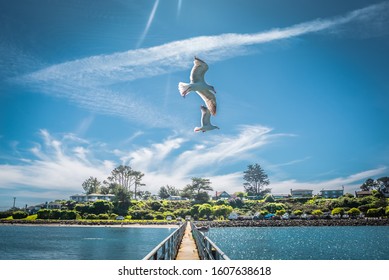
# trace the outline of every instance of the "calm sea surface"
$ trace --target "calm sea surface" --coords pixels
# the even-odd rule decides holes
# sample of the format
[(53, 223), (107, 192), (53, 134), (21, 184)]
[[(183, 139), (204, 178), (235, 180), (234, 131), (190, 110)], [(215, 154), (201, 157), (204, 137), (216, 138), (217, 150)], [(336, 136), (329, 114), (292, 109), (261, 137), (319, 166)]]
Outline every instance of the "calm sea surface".
[(346, 227), (290, 227), (272, 228), (268, 227), (254, 228), (211, 228), (207, 235), (225, 253), (232, 259), (263, 260), (389, 260), (389, 226), (368, 226)]
[[(207, 234), (231, 259), (284, 260), (292, 259), (297, 260), (372, 260), (376, 259), (389, 260), (389, 226), (361, 227), (288, 227), (272, 228), (268, 227), (254, 228), (211, 228)], [(176, 228), (142, 228), (98, 227), (18, 226), (0, 226), (0, 259), (15, 260), (51, 259), (58, 260), (140, 260), (172, 232)]]
[(156, 246), (177, 228), (144, 228), (98, 227), (79, 227), (39, 226), (0, 226), (0, 259), (7, 260), (32, 260), (34, 259), (43, 260), (140, 260), (145, 256)]

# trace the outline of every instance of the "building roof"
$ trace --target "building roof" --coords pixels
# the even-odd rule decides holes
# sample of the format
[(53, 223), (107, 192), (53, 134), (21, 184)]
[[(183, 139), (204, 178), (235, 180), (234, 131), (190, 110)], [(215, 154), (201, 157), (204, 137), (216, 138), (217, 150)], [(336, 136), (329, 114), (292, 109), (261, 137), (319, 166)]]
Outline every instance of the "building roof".
[(217, 192), (216, 190), (216, 196), (219, 196), (225, 193), (226, 194), (229, 196), (232, 196), (225, 191)]

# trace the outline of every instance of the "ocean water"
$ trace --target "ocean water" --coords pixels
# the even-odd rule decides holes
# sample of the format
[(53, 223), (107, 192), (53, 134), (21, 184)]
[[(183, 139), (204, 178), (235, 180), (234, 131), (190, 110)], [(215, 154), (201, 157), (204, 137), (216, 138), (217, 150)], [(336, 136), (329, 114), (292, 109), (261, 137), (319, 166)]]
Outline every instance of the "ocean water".
[(206, 234), (220, 249), (232, 259), (255, 260), (389, 260), (389, 226), (363, 226), (351, 227), (346, 226), (342, 227), (281, 227), (235, 228), (212, 228)]
[(5, 260), (115, 260), (140, 260), (145, 256), (156, 246), (177, 228), (140, 228), (118, 227), (95, 227), (89, 226), (85, 227), (43, 226), (0, 226), (0, 259)]

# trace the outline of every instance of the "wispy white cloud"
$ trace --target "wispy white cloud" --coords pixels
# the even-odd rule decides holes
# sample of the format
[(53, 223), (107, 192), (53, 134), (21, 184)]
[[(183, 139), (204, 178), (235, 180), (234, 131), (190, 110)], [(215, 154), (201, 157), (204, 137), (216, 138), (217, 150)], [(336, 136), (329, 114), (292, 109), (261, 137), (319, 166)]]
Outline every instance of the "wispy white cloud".
[(139, 169), (146, 173), (145, 181), (148, 185), (155, 186), (160, 186), (166, 184), (174, 185), (181, 187), (189, 183), (191, 178), (197, 176), (204, 177), (208, 177), (217, 184), (230, 187), (237, 186), (238, 179), (235, 173), (223, 174), (224, 168), (237, 163), (258, 160), (257, 154), (266, 147), (265, 146), (279, 139), (283, 139), (292, 135), (286, 134), (277, 134), (272, 132), (272, 129), (258, 125), (241, 126), (238, 131), (237, 135), (210, 135), (204, 140), (195, 139), (185, 136), (176, 136), (163, 141), (162, 143), (155, 143), (145, 147), (140, 147), (133, 151), (126, 153), (120, 155), (122, 160), (136, 169)]
[(312, 158), (310, 157), (304, 157), (306, 158), (298, 159), (282, 163), (274, 164), (273, 164), (268, 167), (273, 168), (277, 168), (279, 167), (292, 165), (304, 162)]
[[(67, 134), (60, 137), (54, 136), (47, 130), (40, 130), (41, 143), (37, 143), (30, 151), (33, 156), (29, 161), (24, 161), (20, 164), (0, 164), (0, 194), (14, 195), (33, 198), (50, 199), (61, 199), (82, 191), (82, 182), (90, 176), (96, 177), (100, 180), (104, 180), (117, 165), (122, 164), (130, 165), (133, 169), (141, 171), (145, 174), (143, 182), (147, 184), (143, 189), (156, 193), (161, 186), (169, 184), (181, 188), (190, 183), (192, 177), (198, 176), (210, 179), (215, 190), (225, 190), (231, 192), (242, 191), (243, 173), (246, 163), (257, 162), (259, 153), (273, 142), (292, 136), (287, 134), (276, 134), (269, 128), (261, 126), (246, 126), (241, 128), (236, 136), (225, 135), (209, 137), (205, 140), (194, 140), (182, 135), (176, 135), (158, 142), (146, 144), (134, 148), (130, 151), (117, 149), (112, 152), (108, 145), (98, 145), (86, 140), (79, 139)], [(387, 166), (359, 172), (349, 176), (322, 180), (300, 181), (293, 179), (278, 181), (271, 179), (271, 187), (274, 193), (289, 193), (290, 188), (311, 188), (316, 193), (323, 188), (339, 188), (344, 184), (346, 192), (352, 192), (359, 188), (360, 183), (370, 177), (374, 178), (387, 172)], [(236, 163), (243, 164), (241, 168), (227, 168)], [(268, 166), (264, 165), (263, 169), (268, 170)], [(275, 178), (276, 174), (269, 176)]]
[[(213, 62), (227, 59), (243, 53), (246, 46), (263, 44), (327, 30), (333, 30), (343, 25), (355, 22), (363, 22), (367, 24), (375, 18), (389, 17), (389, 2), (384, 2), (353, 11), (343, 16), (326, 19), (318, 19), (284, 28), (278, 28), (263, 32), (251, 34), (224, 34), (213, 36), (202, 36), (176, 41), (153, 47), (133, 50), (105, 55), (94, 56), (54, 65), (21, 77), (18, 81), (30, 85), (47, 94), (63, 97), (95, 112), (123, 117), (149, 126), (166, 127), (177, 127), (181, 122), (169, 113), (154, 105), (146, 98), (141, 98), (139, 94), (132, 93), (127, 90), (113, 88), (112, 86), (133, 81), (137, 79), (147, 78), (171, 72), (189, 68), (194, 55), (206, 56), (209, 61)], [(159, 1), (157, 0), (154, 5), (145, 29), (146, 34), (154, 17)], [(180, 0), (177, 7), (181, 6)]]
[(41, 191), (55, 191), (59, 193), (65, 193), (71, 191), (79, 192), (81, 190), (80, 185), (87, 177), (92, 176), (103, 179), (111, 171), (115, 164), (109, 160), (103, 160), (95, 159), (87, 144), (80, 145), (80, 141), (71, 137), (63, 137), (59, 139), (54, 137), (46, 130), (41, 130), (40, 135), (43, 143), (37, 143), (34, 147), (30, 149), (32, 156), (29, 161), (19, 165), (2, 164), (0, 168), (0, 184), (1, 188), (13, 188), (16, 192), (22, 186)]

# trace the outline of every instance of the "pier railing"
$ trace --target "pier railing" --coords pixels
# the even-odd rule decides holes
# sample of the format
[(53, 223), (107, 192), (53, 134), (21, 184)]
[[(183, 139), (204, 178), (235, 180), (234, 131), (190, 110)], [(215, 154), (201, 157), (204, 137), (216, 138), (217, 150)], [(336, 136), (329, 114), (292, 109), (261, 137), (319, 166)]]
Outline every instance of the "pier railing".
[(195, 241), (198, 251), (201, 260), (230, 260), (230, 258), (222, 251), (207, 237), (201, 232), (200, 232), (196, 226), (192, 223), (191, 225), (192, 229), (192, 235)]
[(164, 240), (159, 244), (147, 255), (142, 259), (144, 260), (174, 260), (176, 256), (185, 231), (186, 223), (182, 223), (178, 229), (177, 229)]

